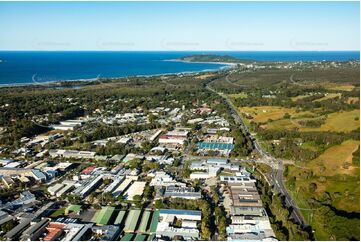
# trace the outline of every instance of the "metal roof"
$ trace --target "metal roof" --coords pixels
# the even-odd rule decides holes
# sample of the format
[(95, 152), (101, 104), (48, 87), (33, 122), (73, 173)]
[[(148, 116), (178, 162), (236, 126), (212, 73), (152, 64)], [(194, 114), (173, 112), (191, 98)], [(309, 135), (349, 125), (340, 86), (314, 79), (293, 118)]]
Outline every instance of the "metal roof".
[(139, 226), (138, 231), (141, 232), (145, 233), (147, 231), (147, 227), (148, 223), (151, 213), (152, 212), (145, 210), (147, 211), (144, 211), (141, 222)]
[(107, 206), (108, 207), (103, 207), (99, 214), (98, 215), (96, 219), (96, 224), (106, 225), (109, 221), (112, 215), (115, 208)]
[(141, 213), (141, 210), (130, 210), (130, 211), (125, 222), (124, 232), (134, 232), (136, 228), (137, 223)]

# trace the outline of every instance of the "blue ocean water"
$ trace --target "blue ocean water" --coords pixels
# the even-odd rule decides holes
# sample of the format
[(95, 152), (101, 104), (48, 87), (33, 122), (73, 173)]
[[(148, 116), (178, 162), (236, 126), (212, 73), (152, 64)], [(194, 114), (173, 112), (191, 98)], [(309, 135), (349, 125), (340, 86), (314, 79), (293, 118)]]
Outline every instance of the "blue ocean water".
[(197, 72), (207, 70), (214, 70), (228, 66), (223, 64), (199, 63), (191, 63), (168, 61), (164, 61), (188, 55), (197, 54), (227, 54), (238, 58), (262, 61), (319, 61), (324, 60), (343, 61), (353, 59), (359, 60), (359, 51), (353, 51), (304, 52), (300, 51), (244, 51), (240, 52), (232, 51), (214, 51), (210, 52), (200, 51), (169, 52), (113, 51), (0, 51), (0, 86), (9, 85), (30, 84), (38, 82), (45, 82), (67, 80), (91, 79), (98, 77), (119, 77), (143, 75), (150, 75), (185, 72)]

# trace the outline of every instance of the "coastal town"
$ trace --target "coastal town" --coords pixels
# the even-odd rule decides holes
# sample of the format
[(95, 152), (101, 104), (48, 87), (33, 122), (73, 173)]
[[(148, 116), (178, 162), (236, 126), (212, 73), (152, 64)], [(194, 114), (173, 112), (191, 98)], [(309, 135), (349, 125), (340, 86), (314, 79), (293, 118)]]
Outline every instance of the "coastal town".
[[(252, 166), (243, 166), (241, 160), (231, 160), (230, 155), (235, 146), (235, 142), (229, 121), (205, 103), (194, 103), (191, 109), (176, 105), (176, 100), (171, 100), (172, 106), (167, 104), (146, 110), (137, 107), (133, 112), (117, 113), (96, 109), (92, 115), (62, 121), (49, 125), (49, 131), (33, 137), (21, 137), (18, 149), (9, 150), (5, 147), (1, 148), (0, 171), (2, 191), (11, 191), (11, 196), (1, 200), (0, 236), (7, 240), (41, 240), (46, 241), (63, 240), (68, 241), (91, 240), (132, 240), (136, 241), (169, 240), (195, 240), (210, 239), (212, 226), (217, 226), (216, 233), (211, 234), (215, 240), (277, 240), (256, 186), (256, 180), (252, 174)], [(130, 125), (149, 127), (135, 132), (93, 140), (78, 149), (66, 149), (64, 144), (68, 142), (79, 143), (80, 136), (98, 125), (120, 126), (124, 128)], [(37, 117), (33, 120), (40, 123), (45, 118)], [(161, 126), (155, 128), (154, 122)], [(131, 100), (120, 100), (126, 102)]]
[[(235, 88), (234, 76), (246, 74), (277, 71), (289, 73), (288, 68), (299, 72), (316, 68), (329, 71), (358, 68), (358, 61), (342, 62), (301, 62), (237, 64), (228, 69), (212, 72), (103, 80), (87, 83), (71, 83), (62, 89), (55, 89), (51, 86), (37, 86), (49, 100), (45, 105), (40, 97), (32, 100), (24, 127), (17, 126), (16, 119), (18, 105), (11, 96), (3, 101), (0, 111), (11, 120), (1, 131), (0, 162), (0, 239), (12, 241), (117, 241), (218, 240), (281, 240), (285, 238), (309, 238), (306, 221), (283, 184), (283, 162), (274, 158), (255, 140), (255, 133), (249, 131), (257, 117), (257, 110), (239, 113), (234, 106), (246, 94), (228, 95), (213, 89), (222, 90), (223, 86)], [(282, 98), (283, 90), (277, 89), (258, 93), (253, 97), (268, 101)], [(308, 91), (306, 95), (326, 99), (329, 91), (312, 87), (313, 93)], [(270, 140), (273, 146), (280, 146), (284, 138)], [(61, 105), (62, 111), (48, 113), (47, 109), (57, 110)], [(290, 78), (291, 84), (299, 82)], [(24, 90), (21, 86), (12, 90)], [(264, 107), (262, 114), (268, 115)], [(72, 88), (72, 84), (80, 88)]]

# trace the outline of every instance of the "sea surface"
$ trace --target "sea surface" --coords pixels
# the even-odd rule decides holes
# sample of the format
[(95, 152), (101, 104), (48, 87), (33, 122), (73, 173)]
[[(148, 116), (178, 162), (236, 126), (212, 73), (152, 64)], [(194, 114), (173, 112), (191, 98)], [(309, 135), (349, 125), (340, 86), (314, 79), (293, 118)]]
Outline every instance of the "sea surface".
[(0, 51), (0, 86), (15, 85), (36, 84), (44, 82), (49, 82), (69, 80), (83, 80), (110, 77), (119, 77), (149, 75), (153, 75), (188, 72), (199, 72), (209, 70), (217, 70), (228, 66), (224, 64), (200, 63), (191, 63), (171, 61), (166, 61), (193, 54), (209, 54), (230, 55), (237, 58), (250, 60), (265, 61), (320, 61), (324, 60), (333, 61), (359, 60), (360, 54), (358, 51), (329, 51), (325, 52), (285, 51), (191, 51), (174, 52), (154, 51), (142, 52), (144, 51)]

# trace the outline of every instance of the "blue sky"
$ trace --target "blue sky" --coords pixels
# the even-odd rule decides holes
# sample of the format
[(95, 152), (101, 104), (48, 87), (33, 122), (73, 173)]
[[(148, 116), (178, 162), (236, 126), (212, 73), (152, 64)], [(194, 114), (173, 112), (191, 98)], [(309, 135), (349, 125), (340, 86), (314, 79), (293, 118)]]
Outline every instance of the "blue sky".
[(359, 50), (360, 37), (359, 10), (359, 2), (105, 2), (0, 2), (0, 50), (165, 50), (295, 50)]

